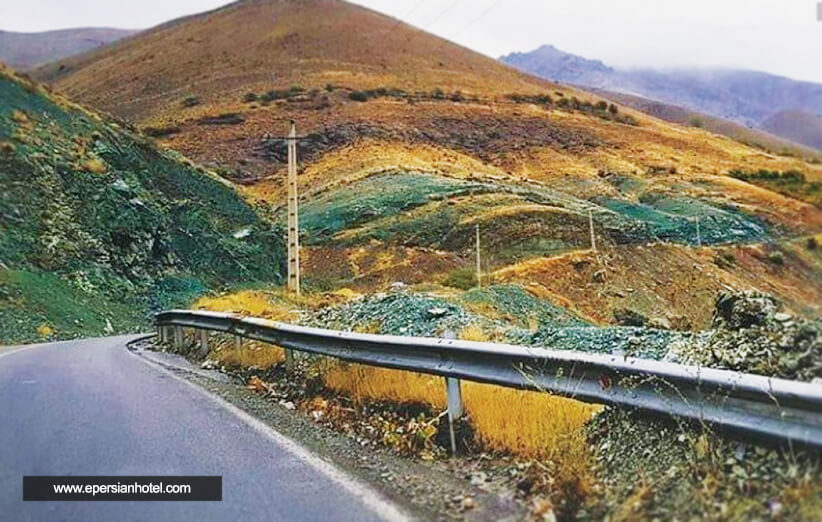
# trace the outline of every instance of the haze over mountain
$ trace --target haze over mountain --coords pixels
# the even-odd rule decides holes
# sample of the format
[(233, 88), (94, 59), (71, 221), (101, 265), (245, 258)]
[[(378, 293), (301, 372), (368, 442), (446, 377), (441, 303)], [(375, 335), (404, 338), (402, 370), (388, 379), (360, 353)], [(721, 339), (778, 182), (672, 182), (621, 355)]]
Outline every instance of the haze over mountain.
[[(615, 69), (599, 61), (584, 58), (564, 52), (550, 45), (545, 45), (530, 52), (514, 53), (501, 57), (503, 62), (548, 79), (576, 85), (638, 96), (677, 105), (716, 117), (731, 120), (750, 127), (757, 127), (816, 148), (822, 138), (812, 126), (805, 131), (787, 133), (787, 128), (763, 125), (767, 119), (782, 111), (792, 111), (794, 124), (799, 124), (822, 112), (822, 85), (800, 81), (756, 71), (725, 69), (680, 69), (662, 70), (640, 69)], [(798, 112), (807, 113), (808, 117), (798, 117)]]
[(0, 61), (4, 62), (15, 69), (26, 69), (34, 67), (100, 47), (117, 40), (135, 34), (137, 30), (106, 28), (73, 28), (69, 29), (31, 33), (12, 32), (0, 30)]

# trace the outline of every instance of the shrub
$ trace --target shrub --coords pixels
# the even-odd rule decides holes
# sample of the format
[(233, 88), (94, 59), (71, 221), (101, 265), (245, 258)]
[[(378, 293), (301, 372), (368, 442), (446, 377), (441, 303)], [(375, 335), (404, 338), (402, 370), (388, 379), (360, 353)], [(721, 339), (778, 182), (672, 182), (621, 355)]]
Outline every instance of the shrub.
[(689, 120), (689, 122), (693, 127), (702, 128), (703, 128), (704, 124), (703, 120), (698, 117), (694, 117)]
[(243, 100), (244, 102), (249, 103), (257, 101), (259, 97), (256, 93), (252, 92), (249, 92), (244, 95)]
[(436, 88), (432, 91), (431, 96), (436, 99), (442, 99), (446, 96), (445, 95), (443, 90), (439, 88)]
[(769, 252), (767, 256), (768, 261), (774, 264), (779, 266), (784, 265), (785, 260), (783, 253), (777, 250), (772, 250), (774, 251)]
[(732, 251), (722, 251), (714, 260), (715, 264), (721, 268), (729, 268), (736, 264), (736, 257)]
[(351, 100), (360, 102), (364, 102), (368, 101), (369, 97), (367, 93), (363, 91), (351, 91), (348, 96)]
[(147, 127), (143, 129), (144, 134), (151, 137), (158, 138), (167, 136), (178, 133), (182, 130), (177, 126), (168, 126), (166, 127)]
[(600, 100), (595, 106), (597, 110), (604, 111), (608, 109), (608, 104), (605, 100)]
[(332, 92), (334, 91), (336, 87), (332, 84), (331, 83), (327, 83), (325, 87), (325, 90), (328, 92)]
[(192, 107), (199, 105), (201, 103), (199, 98), (196, 96), (192, 95), (183, 99), (181, 103), (183, 107), (189, 108)]
[(443, 285), (464, 290), (468, 290), (477, 286), (476, 271), (472, 268), (459, 268), (448, 273), (443, 281)]
[(815, 236), (811, 236), (813, 237), (808, 238), (806, 244), (808, 250), (816, 250), (819, 246), (817, 238)]
[(9, 142), (0, 142), (0, 154), (7, 155), (14, 153), (16, 148), (14, 144)]
[(608, 108), (609, 112), (613, 115), (615, 115), (617, 114), (619, 110), (617, 106), (615, 104), (611, 103)]

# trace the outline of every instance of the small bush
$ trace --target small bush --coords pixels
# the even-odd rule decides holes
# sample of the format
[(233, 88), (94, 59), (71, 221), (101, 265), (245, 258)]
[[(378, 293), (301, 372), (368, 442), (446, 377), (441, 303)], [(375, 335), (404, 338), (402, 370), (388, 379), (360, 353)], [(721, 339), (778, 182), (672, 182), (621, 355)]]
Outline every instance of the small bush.
[(15, 123), (25, 124), (29, 122), (29, 118), (27, 114), (23, 111), (15, 109), (12, 112), (11, 116), (13, 121), (17, 122)]
[(784, 265), (785, 260), (784, 255), (781, 251), (775, 250), (768, 253), (767, 257), (768, 261), (775, 265), (781, 266)]
[(616, 115), (619, 111), (618, 107), (615, 104), (611, 103), (608, 108), (609, 111), (612, 115)]
[(819, 246), (817, 238), (814, 236), (807, 239), (806, 246), (808, 250), (816, 250)]
[(169, 126), (167, 127), (147, 127), (143, 129), (143, 133), (150, 137), (159, 138), (179, 133), (182, 130), (177, 126)]
[(196, 96), (192, 95), (182, 99), (184, 100), (180, 103), (183, 107), (188, 108), (196, 106), (200, 104), (201, 103), (200, 99)]
[(702, 128), (704, 127), (704, 123), (702, 119), (698, 117), (694, 117), (689, 120), (689, 122), (693, 127)]
[(369, 97), (367, 93), (363, 91), (351, 91), (348, 96), (351, 100), (360, 102), (364, 102), (368, 101)]
[(15, 145), (13, 143), (7, 142), (3, 141), (5, 142), (0, 142), (0, 154), (6, 155), (10, 155), (14, 153), (16, 149)]
[(477, 286), (476, 271), (472, 268), (459, 268), (448, 273), (443, 281), (443, 285), (464, 290), (468, 290)]
[(732, 251), (724, 251), (714, 259), (715, 264), (721, 268), (729, 268), (735, 265), (736, 261), (736, 257)]
[(325, 87), (325, 90), (328, 92), (332, 92), (334, 91), (336, 87), (332, 84), (331, 83), (327, 83)]
[(257, 101), (259, 97), (256, 93), (252, 92), (249, 92), (244, 95), (243, 100), (244, 102), (249, 103)]
[(604, 111), (608, 109), (608, 104), (605, 100), (600, 100), (595, 106), (597, 110)]

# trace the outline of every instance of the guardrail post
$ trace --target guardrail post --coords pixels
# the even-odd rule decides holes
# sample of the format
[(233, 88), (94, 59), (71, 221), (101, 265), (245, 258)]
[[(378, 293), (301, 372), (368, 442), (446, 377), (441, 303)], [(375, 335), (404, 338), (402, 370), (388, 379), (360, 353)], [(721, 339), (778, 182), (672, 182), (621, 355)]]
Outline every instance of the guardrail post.
[(173, 326), (173, 342), (174, 348), (178, 349), (182, 349), (184, 342), (183, 334), (183, 330), (181, 326)]
[[(449, 435), (452, 455), (457, 454), (457, 449), (455, 427), (455, 422), (463, 416), (463, 406), (461, 392), (461, 382), (458, 378), (446, 377), (445, 379), (447, 398), (447, 413), (449, 429)], [(445, 339), (455, 339), (456, 335), (452, 330), (446, 330), (442, 336)]]
[(446, 377), (447, 403), (447, 412), (449, 428), (449, 433), (452, 455), (457, 454), (457, 449), (455, 429), (455, 422), (461, 418), (463, 414), (463, 407), (461, 393), (461, 382), (458, 378)]
[(199, 332), (199, 348), (198, 355), (201, 357), (205, 357), (208, 353), (209, 350), (208, 345), (208, 340), (209, 334), (208, 330), (202, 329)]
[(165, 344), (171, 342), (172, 336), (172, 327), (167, 325), (162, 327), (161, 326), (162, 338), (162, 342)]
[(289, 349), (284, 349), (285, 355), (285, 365), (286, 373), (292, 373), (294, 369), (295, 359), (294, 355), (293, 350)]

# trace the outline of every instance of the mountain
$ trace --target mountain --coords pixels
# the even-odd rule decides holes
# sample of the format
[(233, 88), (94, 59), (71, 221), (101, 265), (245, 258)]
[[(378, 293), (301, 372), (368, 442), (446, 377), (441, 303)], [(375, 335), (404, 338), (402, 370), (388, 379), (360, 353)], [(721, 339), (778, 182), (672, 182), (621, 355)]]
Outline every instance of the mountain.
[(818, 149), (822, 149), (822, 116), (802, 111), (792, 110), (787, 110), (776, 113), (770, 116), (760, 124), (762, 128), (774, 134), (787, 137), (792, 140), (799, 143), (804, 143)]
[(137, 30), (106, 28), (76, 28), (43, 32), (27, 33), (0, 31), (0, 61), (4, 62), (15, 69), (28, 69), (103, 46), (115, 41), (137, 33)]
[[(809, 82), (804, 82), (756, 71), (725, 69), (675, 69), (667, 70), (629, 69), (621, 70), (608, 67), (598, 61), (581, 58), (546, 45), (527, 53), (513, 53), (500, 58), (503, 62), (545, 78), (586, 87), (643, 97), (679, 106), (751, 127), (761, 127), (766, 119), (779, 112), (789, 110), (801, 110), (814, 114), (822, 113), (822, 85)], [(820, 139), (810, 128), (807, 133), (800, 133), (804, 140), (799, 142), (810, 147)], [(792, 139), (789, 135), (779, 134), (785, 138)]]
[[(695, 127), (671, 124), (587, 91), (541, 79), (365, 8), (338, 0), (246, 0), (206, 13), (175, 20), (114, 44), (37, 69), (33, 75), (81, 102), (110, 113), (241, 185), (244, 196), (282, 221), (285, 217), (286, 134), (289, 120), (296, 120), (299, 136), (302, 258), (306, 292), (346, 289), (378, 293), (394, 283), (471, 286), (476, 227), (481, 228), (484, 272), (489, 281), (517, 285), (593, 324), (618, 324), (634, 313), (660, 324), (701, 327), (709, 324), (714, 300), (721, 291), (758, 289), (776, 294), (793, 310), (811, 314), (822, 311), (822, 261), (805, 251), (806, 236), (822, 231), (822, 211), (816, 190), (822, 179), (822, 166), (796, 157), (775, 154)], [(589, 214), (594, 218), (598, 250), (590, 250)]]
[(201, 293), (243, 281), (279, 282), (283, 257), (281, 231), (260, 217), (227, 182), (173, 152), (161, 151), (145, 138), (101, 117), (2, 67), (0, 71), (0, 298), (0, 344), (45, 338), (99, 335), (109, 332), (144, 330), (150, 323), (150, 311), (184, 304)]

